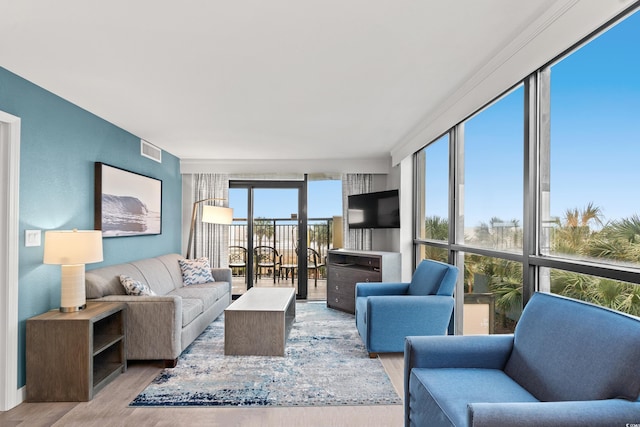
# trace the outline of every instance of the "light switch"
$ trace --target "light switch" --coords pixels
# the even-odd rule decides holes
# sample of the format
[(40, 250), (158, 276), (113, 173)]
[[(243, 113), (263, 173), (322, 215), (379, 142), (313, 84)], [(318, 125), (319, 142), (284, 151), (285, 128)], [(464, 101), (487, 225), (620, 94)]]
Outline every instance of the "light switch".
[(32, 247), (41, 246), (41, 230), (25, 230), (25, 246), (28, 247)]

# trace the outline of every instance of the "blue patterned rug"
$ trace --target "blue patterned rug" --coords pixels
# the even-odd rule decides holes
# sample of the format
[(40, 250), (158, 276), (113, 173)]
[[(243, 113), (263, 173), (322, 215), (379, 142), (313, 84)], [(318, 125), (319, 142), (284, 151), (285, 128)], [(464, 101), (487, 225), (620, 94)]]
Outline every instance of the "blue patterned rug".
[(303, 303), (296, 305), (296, 320), (287, 339), (285, 357), (251, 356), (224, 356), (224, 321), (222, 317), (213, 322), (181, 355), (175, 368), (165, 370), (140, 394), (131, 402), (129, 406), (222, 406), (226, 407), (249, 406), (304, 406), (401, 404), (402, 400), (395, 391), (379, 359), (370, 359), (355, 327), (354, 316), (327, 308), (325, 303)]

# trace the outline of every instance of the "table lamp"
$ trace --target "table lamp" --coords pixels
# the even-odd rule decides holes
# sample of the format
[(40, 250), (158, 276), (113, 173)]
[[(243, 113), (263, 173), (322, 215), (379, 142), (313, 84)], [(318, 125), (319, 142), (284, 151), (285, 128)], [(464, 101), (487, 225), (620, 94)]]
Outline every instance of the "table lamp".
[(45, 232), (44, 251), (44, 264), (61, 264), (61, 295), (60, 312), (74, 312), (86, 308), (85, 275), (85, 264), (103, 261), (102, 234), (101, 230), (75, 230), (57, 230)]

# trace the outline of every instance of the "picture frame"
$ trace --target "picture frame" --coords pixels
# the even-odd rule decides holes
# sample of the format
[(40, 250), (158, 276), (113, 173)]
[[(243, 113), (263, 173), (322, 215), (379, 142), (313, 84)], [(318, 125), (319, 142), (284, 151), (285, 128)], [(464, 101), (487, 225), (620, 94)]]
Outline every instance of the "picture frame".
[(102, 231), (103, 237), (117, 237), (151, 235), (157, 235), (162, 233), (162, 180), (133, 172), (100, 162), (95, 162), (95, 192), (94, 229)]

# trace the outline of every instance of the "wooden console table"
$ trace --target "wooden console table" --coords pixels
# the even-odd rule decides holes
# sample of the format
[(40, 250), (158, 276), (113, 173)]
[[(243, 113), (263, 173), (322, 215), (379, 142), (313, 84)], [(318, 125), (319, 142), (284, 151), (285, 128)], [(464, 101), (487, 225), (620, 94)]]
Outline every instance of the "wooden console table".
[(63, 313), (56, 309), (26, 320), (26, 385), (27, 401), (33, 402), (56, 401), (90, 401), (98, 391), (121, 373), (126, 371), (125, 325), (126, 319), (126, 303), (88, 302), (86, 309), (77, 312)]

